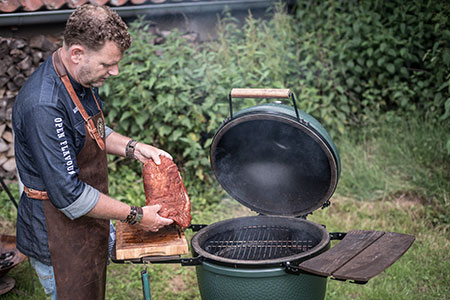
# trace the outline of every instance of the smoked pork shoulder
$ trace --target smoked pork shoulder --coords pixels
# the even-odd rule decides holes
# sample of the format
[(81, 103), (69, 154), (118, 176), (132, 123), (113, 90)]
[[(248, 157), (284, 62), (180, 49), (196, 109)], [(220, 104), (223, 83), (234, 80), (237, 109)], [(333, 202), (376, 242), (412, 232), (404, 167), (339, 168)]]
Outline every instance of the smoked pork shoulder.
[(174, 220), (174, 222), (184, 228), (190, 225), (192, 219), (191, 214), (191, 205), (190, 200), (178, 169), (175, 163), (170, 159), (160, 155), (161, 165), (156, 165), (152, 159), (145, 161), (143, 168), (143, 176), (146, 205), (153, 205), (160, 204), (163, 208), (158, 212), (160, 216)]

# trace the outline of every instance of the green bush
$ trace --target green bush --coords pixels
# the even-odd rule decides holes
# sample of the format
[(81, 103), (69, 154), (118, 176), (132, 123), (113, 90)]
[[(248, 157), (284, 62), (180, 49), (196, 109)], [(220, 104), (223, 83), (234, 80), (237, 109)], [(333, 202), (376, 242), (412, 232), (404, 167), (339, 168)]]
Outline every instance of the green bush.
[(450, 113), (450, 24), (448, 16), (450, 5), (449, 1), (405, 1), (401, 0), (341, 1), (326, 0), (312, 1), (299, 0), (296, 15), (299, 31), (298, 42), (300, 46), (299, 59), (306, 75), (305, 85), (316, 89), (321, 98), (330, 100), (341, 114), (337, 115), (342, 122), (352, 124), (379, 121), (379, 118), (389, 116), (393, 113), (404, 115), (411, 112), (420, 111), (426, 120), (435, 122), (448, 120)]
[[(281, 9), (270, 22), (259, 22), (250, 16), (242, 30), (237, 25), (237, 21), (227, 14), (220, 26), (219, 37), (216, 41), (200, 44), (188, 42), (180, 32), (174, 31), (161, 43), (155, 43), (156, 36), (152, 32), (150, 25), (140, 20), (129, 25), (134, 42), (120, 64), (120, 75), (111, 79), (102, 87), (101, 92), (105, 102), (107, 122), (117, 131), (161, 148), (172, 154), (176, 163), (184, 170), (185, 177), (200, 183), (205, 181), (210, 183), (209, 150), (213, 135), (228, 114), (228, 95), (232, 87), (263, 87), (284, 88), (290, 86), (289, 79), (296, 66), (295, 56), (291, 54), (295, 35), (292, 29), (293, 18), (286, 15)], [(236, 109), (258, 103), (254, 98), (236, 102)]]
[[(214, 133), (228, 114), (227, 95), (232, 88), (290, 88), (296, 95), (299, 107), (319, 120), (333, 137), (338, 137), (347, 126), (374, 123), (413, 114), (433, 123), (448, 122), (450, 114), (450, 41), (449, 21), (446, 15), (450, 8), (448, 2), (418, 1), (299, 1), (295, 14), (287, 14), (282, 4), (275, 5), (269, 20), (254, 19), (250, 14), (243, 27), (226, 11), (220, 21), (216, 40), (203, 43), (188, 42), (180, 32), (174, 31), (161, 42), (147, 22), (140, 20), (129, 25), (134, 41), (120, 64), (121, 74), (107, 82), (101, 90), (104, 99), (108, 123), (119, 132), (164, 149), (171, 153), (187, 179), (199, 186), (211, 183), (208, 150)], [(251, 99), (235, 99), (233, 104), (236, 110), (270, 100)], [(450, 153), (450, 135), (446, 139)], [(131, 168), (139, 172), (136, 164)]]

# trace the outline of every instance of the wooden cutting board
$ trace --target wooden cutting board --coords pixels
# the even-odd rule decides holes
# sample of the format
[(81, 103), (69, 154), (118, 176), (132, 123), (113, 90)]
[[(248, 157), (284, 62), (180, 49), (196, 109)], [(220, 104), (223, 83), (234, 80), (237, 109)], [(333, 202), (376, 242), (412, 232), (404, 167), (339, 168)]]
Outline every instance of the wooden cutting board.
[(183, 231), (179, 227), (174, 224), (165, 227), (156, 232), (151, 232), (145, 231), (136, 226), (130, 225), (125, 223), (117, 222), (116, 225), (116, 259), (120, 260), (137, 259), (148, 256), (163, 256), (180, 255), (188, 253), (188, 246), (186, 238)]

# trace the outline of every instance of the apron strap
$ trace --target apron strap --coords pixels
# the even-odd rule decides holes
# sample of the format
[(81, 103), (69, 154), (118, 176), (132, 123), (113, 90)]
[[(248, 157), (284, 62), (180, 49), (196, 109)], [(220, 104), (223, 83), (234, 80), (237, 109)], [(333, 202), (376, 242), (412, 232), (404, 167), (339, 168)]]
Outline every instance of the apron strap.
[[(72, 100), (75, 104), (82, 116), (85, 121), (89, 134), (92, 138), (96, 140), (97, 144), (101, 150), (105, 150), (105, 145), (103, 140), (98, 131), (98, 130), (90, 116), (87, 113), (74, 90), (60, 56), (61, 47), (58, 50), (54, 52), (52, 57), (53, 61), (53, 65), (56, 72), (62, 81)], [(98, 108), (102, 114), (103, 119), (103, 114), (101, 109), (95, 96), (91, 88), (93, 96)]]

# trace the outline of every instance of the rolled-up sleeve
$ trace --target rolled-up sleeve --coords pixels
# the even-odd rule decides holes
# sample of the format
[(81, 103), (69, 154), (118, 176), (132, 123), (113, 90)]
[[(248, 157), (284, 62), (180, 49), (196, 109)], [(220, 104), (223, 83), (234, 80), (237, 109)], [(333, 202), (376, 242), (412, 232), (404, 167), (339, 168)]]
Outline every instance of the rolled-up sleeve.
[(107, 126), (105, 126), (105, 138), (107, 138), (110, 134), (114, 132), (114, 130)]
[[(77, 124), (72, 124), (65, 112), (52, 103), (39, 103), (27, 112), (24, 119), (27, 120), (26, 130), (24, 130), (26, 140), (37, 171), (41, 177), (49, 195), (50, 200), (55, 207), (59, 209), (70, 219), (74, 219), (84, 215), (92, 209), (98, 201), (99, 191), (78, 179), (79, 169), (77, 163), (75, 145), (75, 140), (78, 138), (76, 132), (77, 128)], [(84, 124), (78, 124), (80, 128), (84, 128)]]

